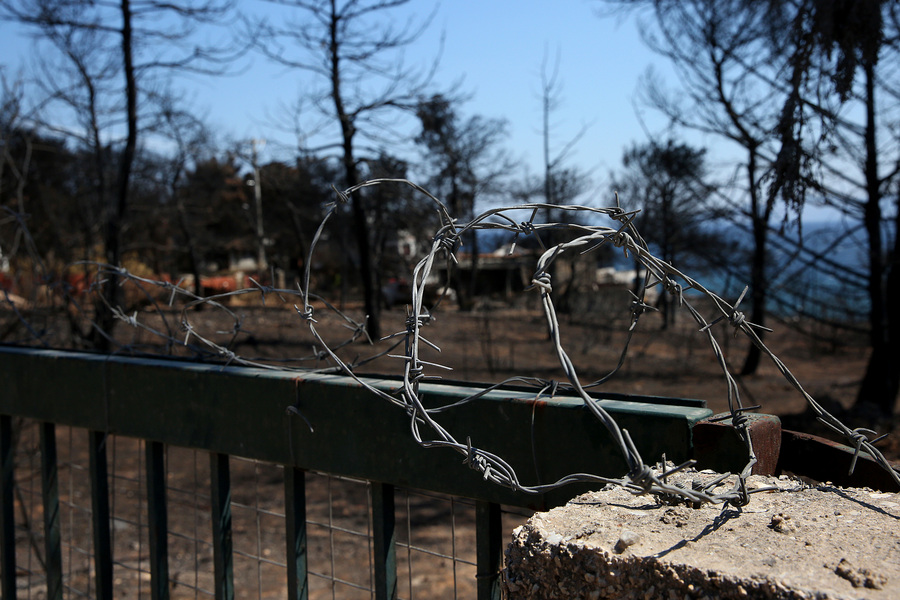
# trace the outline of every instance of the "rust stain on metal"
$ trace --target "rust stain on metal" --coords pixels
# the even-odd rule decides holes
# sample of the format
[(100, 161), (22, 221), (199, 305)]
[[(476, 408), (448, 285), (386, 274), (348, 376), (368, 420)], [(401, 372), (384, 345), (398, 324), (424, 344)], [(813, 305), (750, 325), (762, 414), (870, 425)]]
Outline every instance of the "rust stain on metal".
[[(700, 421), (693, 428), (693, 446), (698, 468), (708, 468), (721, 472), (738, 472), (743, 469), (749, 458), (746, 446), (733, 426), (730, 419), (722, 419), (723, 415), (719, 414)], [(777, 416), (764, 414), (747, 414), (748, 425), (753, 448), (757, 461), (750, 474), (761, 475), (772, 475), (776, 473), (782, 443), (781, 422)]]
[[(894, 479), (865, 452), (860, 452), (852, 474), (850, 474), (850, 466), (853, 460), (854, 449), (850, 447), (819, 436), (790, 430), (782, 430), (782, 450), (778, 466), (778, 473), (786, 472), (823, 482), (828, 482), (845, 487), (866, 487), (887, 492), (900, 492), (900, 487)], [(894, 465), (895, 470), (900, 470), (899, 465)]]

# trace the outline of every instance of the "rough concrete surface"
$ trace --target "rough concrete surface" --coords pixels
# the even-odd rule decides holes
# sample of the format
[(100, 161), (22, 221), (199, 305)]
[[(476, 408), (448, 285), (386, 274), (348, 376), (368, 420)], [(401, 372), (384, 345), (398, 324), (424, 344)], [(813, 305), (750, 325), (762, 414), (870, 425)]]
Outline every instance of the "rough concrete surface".
[[(699, 508), (659, 505), (651, 496), (636, 496), (618, 487), (585, 494), (556, 509), (535, 515), (515, 532), (507, 550), (503, 584), (508, 598), (574, 599), (578, 598), (661, 599), (743, 598), (900, 599), (900, 495), (826, 485), (811, 487), (793, 478), (753, 476), (747, 480), (751, 490), (774, 486), (779, 489), (751, 494), (749, 504), (741, 509), (706, 504)], [(714, 479), (715, 472), (684, 473), (674, 477), (689, 488), (693, 479)]]

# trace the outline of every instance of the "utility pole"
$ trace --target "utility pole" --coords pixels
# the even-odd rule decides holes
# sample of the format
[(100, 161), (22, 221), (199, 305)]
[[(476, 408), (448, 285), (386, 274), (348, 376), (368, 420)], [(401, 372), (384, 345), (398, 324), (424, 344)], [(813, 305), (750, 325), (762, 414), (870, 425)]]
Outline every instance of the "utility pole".
[(256, 231), (258, 248), (257, 265), (258, 269), (263, 273), (267, 267), (262, 207), (262, 189), (258, 162), (257, 145), (259, 145), (260, 149), (264, 148), (266, 141), (262, 139), (255, 138), (250, 140), (251, 146), (251, 159), (253, 171), (253, 182), (255, 202), (256, 220)]

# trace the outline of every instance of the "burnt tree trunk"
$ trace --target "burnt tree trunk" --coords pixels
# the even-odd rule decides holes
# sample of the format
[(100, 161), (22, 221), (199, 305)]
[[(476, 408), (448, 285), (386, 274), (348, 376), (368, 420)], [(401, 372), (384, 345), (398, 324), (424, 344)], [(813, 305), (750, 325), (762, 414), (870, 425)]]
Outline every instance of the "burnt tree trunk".
[[(359, 261), (360, 274), (362, 281), (365, 310), (367, 317), (367, 331), (373, 340), (381, 338), (379, 291), (372, 256), (368, 223), (362, 197), (356, 193), (351, 199), (351, 209)], [(353, 140), (356, 131), (353, 115), (347, 112), (341, 90), (341, 62), (339, 50), (339, 21), (334, 0), (331, 4), (330, 41), (331, 93), (337, 117), (340, 123), (342, 138), (343, 164), (345, 175), (345, 185), (349, 188), (361, 183), (354, 153)]]
[[(766, 250), (769, 218), (771, 211), (771, 206), (768, 202), (763, 206), (756, 179), (757, 157), (755, 146), (749, 149), (748, 166), (748, 178), (751, 200), (751, 208), (752, 230), (754, 243), (752, 252), (750, 278), (751, 322), (758, 325), (763, 326), (765, 322), (765, 308), (767, 297), (767, 280), (766, 275), (767, 257)], [(751, 375), (757, 372), (761, 357), (761, 349), (752, 343), (749, 348), (740, 375)], [(757, 335), (762, 339), (764, 334), (762, 330), (757, 330)]]
[(870, 300), (870, 313), (869, 317), (871, 353), (855, 404), (857, 407), (868, 404), (877, 408), (882, 414), (889, 415), (893, 413), (900, 385), (900, 339), (898, 335), (900, 324), (898, 288), (897, 251), (896, 233), (891, 263), (887, 269), (884, 261), (881, 229), (882, 213), (880, 205), (881, 197), (881, 182), (878, 175), (875, 110), (875, 77), (874, 64), (868, 60), (864, 67), (865, 74), (866, 112), (865, 146), (866, 150), (865, 174), (867, 198), (863, 220), (868, 239), (868, 293)]
[[(115, 195), (107, 208), (105, 222), (105, 249), (107, 262), (114, 267), (119, 267), (122, 259), (121, 236), (123, 223), (127, 209), (131, 174), (137, 143), (137, 88), (133, 58), (132, 27), (132, 13), (130, 0), (121, 0), (120, 8), (122, 16), (121, 43), (124, 76), (125, 80), (127, 137), (120, 159)], [(105, 301), (98, 305), (95, 320), (97, 326), (92, 332), (92, 342), (95, 348), (102, 351), (109, 351), (112, 345), (111, 339), (116, 320), (111, 308), (119, 306), (123, 297), (118, 275), (114, 273), (107, 276), (102, 292)]]

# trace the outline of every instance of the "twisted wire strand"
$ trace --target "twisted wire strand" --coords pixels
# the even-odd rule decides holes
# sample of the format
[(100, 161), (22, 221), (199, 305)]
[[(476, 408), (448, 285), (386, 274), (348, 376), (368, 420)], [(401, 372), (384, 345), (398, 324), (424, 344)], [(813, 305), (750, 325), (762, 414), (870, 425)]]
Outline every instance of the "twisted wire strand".
[[(786, 377), (790, 373), (780, 360), (764, 345), (755, 331), (761, 327), (746, 320), (737, 308), (743, 295), (732, 305), (677, 269), (652, 255), (631, 222), (633, 215), (624, 212), (619, 207), (604, 209), (573, 206), (552, 207), (544, 204), (528, 204), (523, 206), (490, 209), (458, 229), (460, 236), (470, 229), (505, 229), (514, 235), (514, 242), (520, 235), (535, 235), (542, 230), (561, 227), (558, 223), (544, 224), (534, 223), (533, 219), (541, 208), (556, 208), (565, 211), (583, 211), (606, 215), (623, 223), (620, 230), (579, 224), (568, 224), (568, 228), (584, 235), (545, 250), (538, 260), (532, 284), (539, 292), (555, 351), (572, 388), (605, 426), (621, 449), (629, 467), (629, 481), (649, 493), (675, 494), (688, 497), (684, 490), (674, 490), (659, 480), (642, 460), (627, 431), (621, 430), (612, 418), (584, 391), (571, 360), (562, 345), (558, 320), (552, 300), (552, 284), (547, 267), (565, 251), (587, 245), (592, 249), (608, 240), (637, 258), (648, 272), (645, 288), (661, 284), (665, 292), (675, 296), (678, 304), (686, 307), (707, 337), (726, 381), (728, 402), (733, 424), (747, 448), (748, 460), (730, 492), (716, 495), (702, 494), (687, 499), (694, 501), (727, 502), (743, 506), (748, 500), (745, 482), (757, 460), (749, 433), (748, 422), (736, 382), (729, 370), (722, 350), (712, 331), (712, 326), (684, 296), (685, 290), (695, 290), (712, 300), (723, 318), (744, 334), (778, 365)], [(416, 265), (410, 313), (414, 318), (408, 334), (409, 339), (404, 381), (404, 397), (416, 405), (414, 414), (428, 413), (418, 399), (418, 383), (426, 366), (418, 358), (418, 345), (420, 337), (421, 289), (433, 264), (434, 249), (442, 247), (437, 236), (433, 252)], [(865, 449), (900, 483), (900, 477), (862, 432), (836, 427), (858, 449)], [(466, 456), (466, 464), (484, 471), (499, 466), (488, 453), (479, 453), (468, 440), (465, 446), (457, 442), (453, 447)], [(823, 410), (802, 388), (793, 376), (787, 378), (812, 403), (826, 423), (838, 420)], [(515, 210), (531, 210), (532, 218), (526, 222), (518, 222), (507, 214)], [(543, 488), (539, 486), (523, 486), (509, 477), (505, 482), (525, 492)], [(440, 429), (443, 447), (450, 440), (446, 431)], [(635, 328), (641, 312), (636, 312), (630, 330)], [(496, 215), (501, 217), (501, 222), (487, 222)], [(473, 460), (472, 456), (481, 456), (482, 461)], [(422, 419), (430, 424), (434, 420)]]

